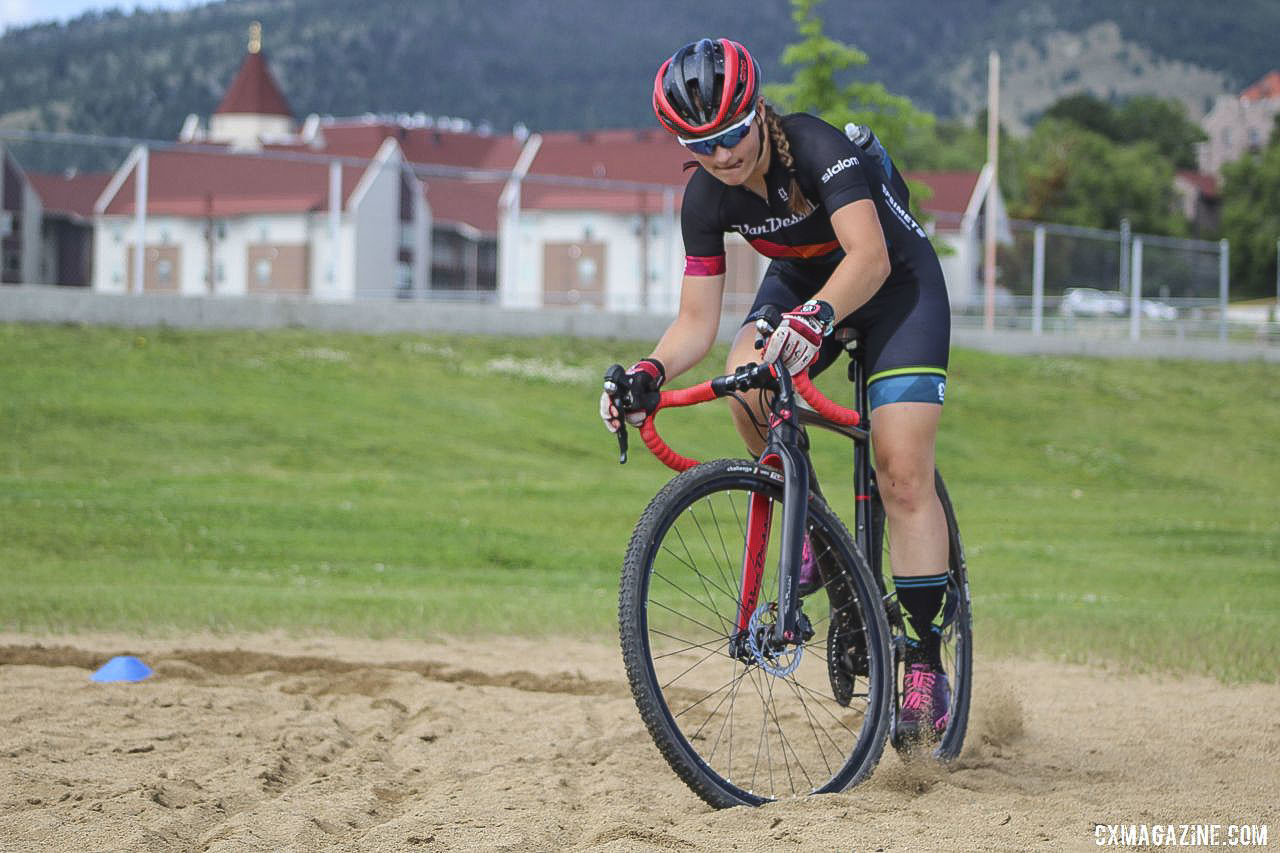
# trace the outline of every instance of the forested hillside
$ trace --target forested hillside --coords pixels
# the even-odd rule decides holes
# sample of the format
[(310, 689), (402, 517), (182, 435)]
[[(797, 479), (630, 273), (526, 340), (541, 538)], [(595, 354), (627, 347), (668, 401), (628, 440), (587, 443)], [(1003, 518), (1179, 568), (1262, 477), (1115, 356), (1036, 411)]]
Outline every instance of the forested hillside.
[[(641, 125), (649, 121), (648, 92), (653, 69), (674, 47), (701, 34), (729, 34), (751, 45), (774, 80), (783, 74), (778, 57), (794, 33), (786, 0), (744, 4), (723, 0), (677, 5), (655, 0), (636, 0), (622, 5), (583, 0), (495, 0), (490, 2), (379, 0), (226, 0), (186, 11), (89, 14), (69, 22), (12, 30), (0, 39), (0, 126), (172, 138), (188, 113), (212, 111), (243, 56), (248, 22), (262, 20), (267, 53), (296, 113), (419, 112), (459, 116), (505, 129), (519, 120), (538, 129)], [(983, 0), (923, 0), (910, 6), (866, 0), (841, 0), (819, 6), (830, 35), (866, 49), (871, 61), (861, 72), (941, 116), (970, 114), (983, 102), (986, 50), (997, 45), (1005, 56), (1008, 102), (1025, 120), (1064, 93), (1084, 87), (1105, 98), (1144, 92), (1184, 98), (1195, 115), (1212, 94), (1245, 85), (1274, 65), (1273, 34), (1280, 30), (1280, 4), (1270, 0), (1234, 0), (1229, 4), (1178, 4), (1177, 15), (1165, 14), (1165, 4), (1071, 0), (1031, 3)]]

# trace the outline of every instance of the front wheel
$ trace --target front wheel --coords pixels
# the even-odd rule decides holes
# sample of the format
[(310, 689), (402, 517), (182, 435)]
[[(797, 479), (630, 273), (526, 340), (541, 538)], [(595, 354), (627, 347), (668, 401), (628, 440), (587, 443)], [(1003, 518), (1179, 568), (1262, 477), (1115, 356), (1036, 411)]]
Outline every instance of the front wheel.
[[(949, 549), (948, 560), (948, 581), (941, 614), (937, 625), (941, 635), (941, 658), (950, 688), (950, 700), (946, 727), (937, 741), (933, 753), (941, 761), (950, 761), (959, 756), (966, 735), (972, 691), (972, 630), (970, 600), (965, 555), (954, 510), (940, 473), (935, 470), (935, 485), (946, 519)], [(892, 591), (886, 597), (886, 611), (895, 650), (895, 691), (901, 686), (905, 670), (904, 651), (910, 640), (906, 629), (905, 615), (896, 601), (889, 562), (889, 531), (882, 501), (878, 492), (873, 490), (870, 517), (871, 564), (874, 572), (882, 575), (882, 588)], [(916, 747), (915, 743), (899, 735), (897, 722), (901, 698), (895, 695), (891, 740), (900, 752), (909, 752)]]
[(809, 499), (808, 535), (821, 572), (822, 584), (801, 599), (802, 640), (784, 649), (769, 649), (763, 639), (776, 611), (784, 477), (777, 471), (748, 460), (722, 460), (701, 465), (676, 477), (654, 497), (635, 528), (624, 563), (620, 593), (619, 628), (626, 671), (638, 709), (656, 745), (676, 773), (711, 806), (757, 805), (771, 800), (840, 791), (864, 779), (879, 761), (888, 732), (892, 673), (888, 627), (878, 587), (843, 524), (817, 496)]

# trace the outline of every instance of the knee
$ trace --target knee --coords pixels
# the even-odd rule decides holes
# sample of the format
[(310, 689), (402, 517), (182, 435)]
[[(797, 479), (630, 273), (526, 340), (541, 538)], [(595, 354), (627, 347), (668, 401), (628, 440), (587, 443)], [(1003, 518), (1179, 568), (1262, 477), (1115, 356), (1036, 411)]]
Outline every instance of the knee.
[(900, 454), (878, 460), (876, 470), (876, 481), (887, 510), (894, 513), (914, 513), (925, 509), (935, 500), (934, 477), (932, 466), (916, 457)]

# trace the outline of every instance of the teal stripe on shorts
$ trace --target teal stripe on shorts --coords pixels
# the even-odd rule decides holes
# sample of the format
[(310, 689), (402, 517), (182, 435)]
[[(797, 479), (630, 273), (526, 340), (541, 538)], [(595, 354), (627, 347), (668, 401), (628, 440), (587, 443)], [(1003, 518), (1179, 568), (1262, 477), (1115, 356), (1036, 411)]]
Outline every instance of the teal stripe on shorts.
[(871, 409), (890, 403), (905, 402), (921, 402), (942, 405), (944, 401), (946, 377), (935, 373), (920, 373), (916, 374), (895, 375), (873, 380), (868, 388), (868, 396)]

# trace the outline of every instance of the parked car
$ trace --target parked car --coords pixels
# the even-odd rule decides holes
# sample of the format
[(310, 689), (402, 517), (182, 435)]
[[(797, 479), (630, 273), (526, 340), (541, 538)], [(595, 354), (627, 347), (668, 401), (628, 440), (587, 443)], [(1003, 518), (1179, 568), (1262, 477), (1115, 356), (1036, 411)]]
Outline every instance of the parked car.
[(1067, 316), (1104, 317), (1120, 317), (1127, 315), (1127, 301), (1121, 293), (1114, 291), (1106, 291), (1085, 287), (1076, 287), (1065, 290), (1058, 309), (1060, 314)]
[(1141, 316), (1146, 319), (1163, 320), (1176, 320), (1178, 317), (1178, 311), (1174, 306), (1156, 300), (1144, 299), (1141, 302)]
[[(1063, 316), (1100, 317), (1126, 317), (1129, 313), (1130, 298), (1117, 291), (1103, 291), (1095, 288), (1079, 287), (1065, 290), (1058, 310)], [(1141, 316), (1146, 319), (1159, 320), (1175, 320), (1178, 316), (1177, 309), (1173, 306), (1153, 299), (1142, 299), (1140, 303)]]

